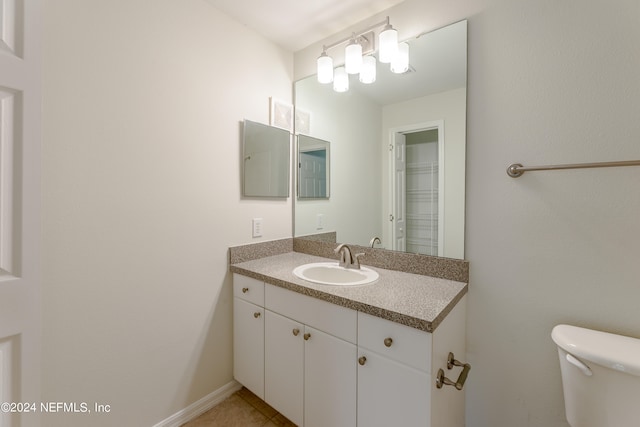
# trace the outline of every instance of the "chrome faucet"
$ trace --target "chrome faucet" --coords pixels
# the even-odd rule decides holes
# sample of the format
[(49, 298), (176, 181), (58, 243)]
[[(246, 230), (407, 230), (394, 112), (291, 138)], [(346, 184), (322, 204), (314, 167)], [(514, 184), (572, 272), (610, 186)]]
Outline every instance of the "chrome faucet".
[(371, 248), (374, 248), (374, 246), (376, 243), (381, 244), (381, 242), (380, 238), (376, 236), (370, 240), (370, 244)]
[(360, 253), (353, 255), (349, 247), (345, 244), (341, 244), (333, 251), (340, 256), (339, 266), (346, 268), (360, 269), (359, 257), (364, 256), (364, 253)]

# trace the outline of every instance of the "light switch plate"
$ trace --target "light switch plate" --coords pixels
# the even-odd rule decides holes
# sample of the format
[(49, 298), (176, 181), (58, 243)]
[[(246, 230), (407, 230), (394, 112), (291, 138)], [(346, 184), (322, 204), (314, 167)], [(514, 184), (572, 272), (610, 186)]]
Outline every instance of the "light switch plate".
[(257, 237), (262, 237), (262, 218), (253, 218), (252, 223), (252, 235), (254, 238)]

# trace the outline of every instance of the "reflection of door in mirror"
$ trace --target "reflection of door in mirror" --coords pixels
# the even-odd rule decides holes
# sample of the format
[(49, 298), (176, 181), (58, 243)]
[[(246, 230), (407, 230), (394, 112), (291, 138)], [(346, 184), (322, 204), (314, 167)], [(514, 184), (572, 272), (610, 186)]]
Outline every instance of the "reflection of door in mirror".
[(394, 132), (392, 138), (393, 151), (389, 154), (393, 172), (393, 184), (391, 188), (392, 217), (390, 226), (394, 250), (398, 250), (427, 255), (443, 256), (443, 225), (444, 201), (439, 196), (443, 190), (444, 163), (441, 158), (444, 141), (442, 130), (443, 122), (435, 122), (410, 126)]
[(329, 142), (324, 140), (300, 134), (298, 137), (298, 149), (297, 153), (298, 163), (298, 172), (297, 176), (298, 192), (298, 199), (328, 199), (330, 190), (330, 158)]
[(326, 167), (326, 150), (311, 150), (300, 152), (299, 165), (299, 186), (299, 197), (304, 198), (321, 198), (326, 197), (327, 192)]

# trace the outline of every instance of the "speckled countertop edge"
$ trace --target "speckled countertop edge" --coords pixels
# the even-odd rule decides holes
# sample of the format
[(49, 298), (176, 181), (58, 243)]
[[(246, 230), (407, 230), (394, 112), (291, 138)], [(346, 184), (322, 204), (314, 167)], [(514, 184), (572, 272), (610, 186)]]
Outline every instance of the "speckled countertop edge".
[(468, 283), (422, 275), (402, 272), (367, 266), (377, 271), (380, 276), (376, 283), (359, 286), (330, 286), (311, 283), (298, 278), (293, 273), (293, 268), (308, 263), (330, 261), (336, 260), (298, 252), (288, 252), (248, 261), (230, 264), (230, 271), (250, 277), (296, 292), (389, 320), (427, 332), (433, 332), (441, 322), (468, 290)]

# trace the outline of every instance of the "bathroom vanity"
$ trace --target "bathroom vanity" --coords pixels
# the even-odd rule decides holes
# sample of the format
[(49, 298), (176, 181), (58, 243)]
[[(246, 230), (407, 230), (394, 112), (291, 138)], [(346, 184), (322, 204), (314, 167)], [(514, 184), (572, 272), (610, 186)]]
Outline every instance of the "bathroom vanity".
[(437, 387), (439, 369), (454, 384), (462, 372), (459, 366), (446, 367), (449, 354), (465, 358), (465, 341), (466, 283), (372, 267), (380, 274), (376, 283), (360, 286), (335, 286), (312, 283), (296, 277), (292, 272), (297, 266), (329, 259), (296, 252), (290, 252), (231, 265), (234, 293), (234, 378), (296, 424), (303, 427), (352, 426), (367, 427), (392, 425), (434, 427), (464, 427), (464, 391), (452, 386)]

